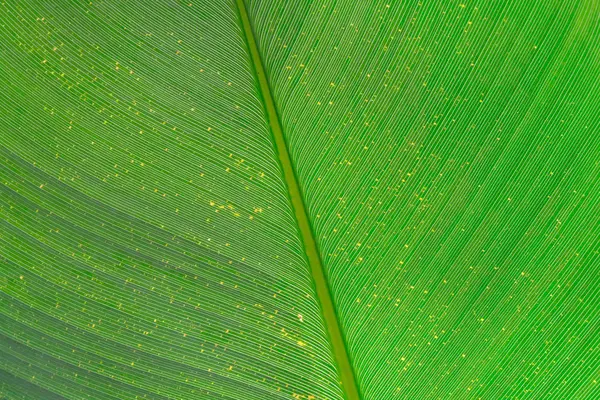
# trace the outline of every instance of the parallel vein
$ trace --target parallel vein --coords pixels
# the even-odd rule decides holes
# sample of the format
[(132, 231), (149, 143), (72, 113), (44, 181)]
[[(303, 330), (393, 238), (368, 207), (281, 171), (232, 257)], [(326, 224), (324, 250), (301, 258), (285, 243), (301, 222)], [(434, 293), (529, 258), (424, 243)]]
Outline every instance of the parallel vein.
[(243, 0), (236, 0), (237, 5), (260, 89), (273, 135), (279, 160), (280, 161), (294, 211), (309, 263), (329, 335), (330, 337), (335, 358), (338, 364), (342, 386), (349, 400), (359, 400), (360, 398), (352, 369), (338, 322), (331, 296), (313, 234), (309, 222), (298, 184), (286, 145), (280, 122), (254, 36), (250, 22)]

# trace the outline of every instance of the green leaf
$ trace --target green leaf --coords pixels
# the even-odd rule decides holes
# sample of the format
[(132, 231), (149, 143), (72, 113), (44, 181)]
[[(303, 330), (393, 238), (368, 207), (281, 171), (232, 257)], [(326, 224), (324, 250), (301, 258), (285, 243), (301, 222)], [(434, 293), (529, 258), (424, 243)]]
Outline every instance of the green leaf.
[(600, 4), (597, 0), (528, 2), (487, 1), (203, 0), (50, 2), (10, 0), (0, 7), (0, 399), (396, 399), (600, 399), (600, 112)]

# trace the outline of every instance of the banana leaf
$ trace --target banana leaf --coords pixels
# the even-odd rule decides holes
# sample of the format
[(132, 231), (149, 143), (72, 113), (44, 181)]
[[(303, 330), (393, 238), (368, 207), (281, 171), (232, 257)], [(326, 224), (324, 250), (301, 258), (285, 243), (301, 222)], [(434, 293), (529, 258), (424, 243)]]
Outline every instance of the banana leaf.
[(476, 399), (599, 399), (600, 392), (600, 1), (317, 0), (58, 0), (7, 0), (0, 4), (0, 399), (294, 399), (301, 400)]

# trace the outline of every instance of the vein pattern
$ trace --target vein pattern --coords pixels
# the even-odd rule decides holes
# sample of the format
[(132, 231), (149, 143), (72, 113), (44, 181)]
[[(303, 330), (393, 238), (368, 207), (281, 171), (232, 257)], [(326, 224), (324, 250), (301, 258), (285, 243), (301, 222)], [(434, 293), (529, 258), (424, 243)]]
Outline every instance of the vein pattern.
[(320, 0), (314, 1), (246, 0), (247, 7), (315, 235), (363, 399), (596, 399), (600, 397), (600, 300), (600, 95), (599, 3), (595, 1), (378, 1)]
[(0, 4), (0, 315), (0, 398), (132, 399), (341, 399), (342, 393), (311, 276), (271, 138), (234, 1), (188, 2), (163, 1), (67, 2), (26, 1)]

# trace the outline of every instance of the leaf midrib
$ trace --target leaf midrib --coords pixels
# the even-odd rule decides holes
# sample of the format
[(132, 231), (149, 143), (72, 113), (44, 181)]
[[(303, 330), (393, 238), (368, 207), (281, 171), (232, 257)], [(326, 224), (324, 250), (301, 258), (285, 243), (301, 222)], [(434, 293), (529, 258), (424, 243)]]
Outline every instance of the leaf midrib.
[(359, 394), (354, 375), (341, 331), (320, 257), (297, 180), (284, 137), (276, 107), (274, 102), (247, 11), (243, 0), (236, 0), (237, 9), (251, 58), (254, 73), (259, 84), (259, 90), (273, 137), (279, 161), (281, 166), (303, 245), (309, 264), (317, 295), (336, 362), (339, 370), (341, 385), (348, 400), (360, 400)]

